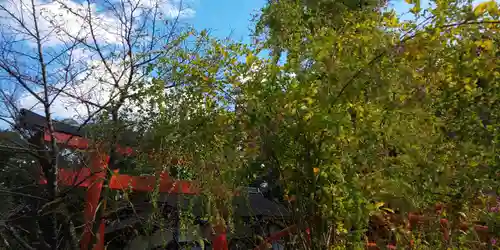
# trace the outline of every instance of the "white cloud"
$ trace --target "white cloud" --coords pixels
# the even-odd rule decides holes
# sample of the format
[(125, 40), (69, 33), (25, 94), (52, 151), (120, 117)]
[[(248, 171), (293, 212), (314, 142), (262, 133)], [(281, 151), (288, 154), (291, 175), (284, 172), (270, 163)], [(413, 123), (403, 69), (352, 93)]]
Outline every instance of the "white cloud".
[[(76, 56), (74, 61), (84, 61), (87, 68), (86, 72), (73, 79), (70, 85), (65, 86), (64, 83), (55, 84), (50, 96), (50, 100), (54, 97), (58, 89), (63, 89), (65, 92), (60, 92), (50, 108), (51, 112), (56, 119), (70, 118), (79, 121), (85, 120), (89, 114), (94, 114), (100, 107), (90, 104), (91, 103), (101, 106), (109, 106), (109, 100), (116, 100), (119, 96), (119, 92), (114, 83), (113, 76), (117, 79), (122, 72), (124, 72), (118, 85), (121, 89), (127, 83), (129, 76), (128, 72), (120, 63), (108, 64), (110, 71), (108, 71), (102, 61), (96, 59), (94, 54), (84, 49), (77, 49), (72, 53)], [(20, 107), (28, 109), (41, 114), (43, 113), (43, 105), (35, 96), (25, 93), (18, 101)], [(132, 115), (138, 116), (141, 110), (147, 107), (150, 101), (146, 97), (140, 104), (126, 99), (124, 104), (124, 108), (128, 108)], [(133, 78), (133, 85), (142, 80), (146, 87), (151, 81), (151, 77), (147, 76), (142, 77), (137, 73)], [(38, 95), (42, 96), (42, 89), (39, 89)], [(133, 89), (128, 91), (128, 94), (134, 94)]]
[(87, 10), (87, 6), (75, 2), (70, 0), (59, 0), (59, 2), (54, 1), (49, 3), (44, 3), (40, 5), (41, 20), (42, 20), (41, 26), (46, 34), (53, 33), (47, 36), (46, 41), (46, 46), (53, 46), (73, 38), (90, 41), (91, 37), (90, 32), (90, 26), (87, 20), (92, 20), (91, 23), (96, 37), (100, 42), (111, 43), (121, 42), (120, 26), (118, 20), (114, 17), (105, 13), (98, 12), (95, 3), (90, 6), (91, 11), (90, 16)]
[[(40, 34), (43, 39), (43, 45), (51, 47), (70, 41), (72, 37), (83, 39), (89, 39), (89, 26), (84, 19), (88, 16), (85, 5), (69, 0), (54, 1), (34, 0), (36, 8), (35, 15)], [(23, 24), (16, 22), (13, 18), (9, 17), (6, 11), (0, 11), (0, 16), (4, 21), (2, 25), (3, 31), (9, 31), (18, 36), (25, 32), (22, 26), (24, 26), (33, 33), (35, 30), (35, 20), (31, 6), (31, 0), (0, 0), (0, 4), (17, 17), (21, 17)], [(101, 41), (112, 42), (118, 41), (117, 24), (117, 20), (103, 13), (97, 13), (95, 3), (91, 7), (91, 13), (96, 35)], [(26, 39), (28, 45), (35, 46), (35, 40), (27, 34), (21, 36)], [(75, 11), (72, 13), (68, 10)]]
[[(56, 75), (51, 81), (55, 88), (64, 88), (70, 95), (60, 93), (50, 108), (54, 116), (58, 118), (85, 118), (90, 110), (91, 113), (96, 107), (86, 105), (72, 96), (77, 96), (94, 103), (105, 104), (115, 95), (117, 90), (113, 85), (112, 76), (100, 61), (95, 51), (91, 52), (87, 48), (80, 46), (72, 51), (72, 67), (90, 69), (75, 78), (66, 88), (61, 81), (62, 77)], [(34, 0), (37, 7), (36, 17), (41, 34), (44, 38), (43, 43), (44, 49), (52, 50), (56, 54), (61, 51), (63, 43), (69, 41), (69, 36), (90, 41), (89, 26), (86, 20), (89, 14), (85, 1), (67, 0), (50, 1), (46, 0)], [(120, 32), (120, 21), (111, 9), (103, 5), (92, 4), (90, 7), (95, 35), (99, 43), (103, 46), (118, 44), (118, 46), (110, 46), (105, 52), (107, 56), (110, 52), (125, 53), (119, 45), (123, 36)], [(194, 16), (194, 9), (182, 7), (180, 0), (132, 0), (125, 2), (139, 3), (139, 7), (135, 18), (141, 18), (146, 9), (157, 5), (163, 14), (163, 18), (168, 19), (176, 17), (187, 18)], [(34, 23), (30, 8), (31, 0), (0, 0), (0, 4), (15, 15), (23, 18), (24, 24), (33, 31)], [(19, 37), (20, 26), (10, 18), (6, 12), (0, 9), (0, 31), (10, 31), (12, 35)], [(22, 94), (18, 101), (20, 107), (30, 109), (42, 113), (43, 107), (35, 97), (26, 92)], [(119, 60), (108, 62), (115, 77), (124, 71), (122, 62)], [(65, 65), (61, 65), (50, 68), (50, 73), (56, 72)], [(33, 46), (35, 41), (28, 39), (27, 44)], [(116, 4), (119, 0), (111, 0), (108, 2)], [(129, 10), (132, 6), (126, 4), (125, 9)], [(127, 79), (129, 75), (125, 74), (121, 79)], [(36, 50), (32, 46), (31, 50)], [(54, 91), (51, 96), (55, 95)]]
[(164, 15), (168, 18), (175, 18), (179, 15), (179, 18), (192, 18), (197, 12), (188, 4), (192, 1), (170, 0), (135, 0), (132, 2), (139, 2), (145, 6), (151, 8), (156, 6), (154, 5), (158, 5), (161, 10), (163, 15)]
[[(106, 68), (104, 64), (99, 60), (93, 60), (94, 54), (83, 49), (77, 49), (74, 53), (76, 56), (75, 61), (83, 61), (87, 70), (73, 79), (70, 84), (66, 85), (62, 82), (54, 85), (51, 92), (51, 100), (57, 93), (57, 97), (51, 106), (51, 112), (56, 117), (62, 118), (85, 119), (89, 113), (92, 113), (99, 108), (81, 100), (83, 100), (103, 106), (109, 101), (117, 97), (118, 90), (114, 85), (113, 76)], [(19, 106), (25, 108), (38, 112), (43, 111), (43, 105), (38, 101), (36, 97), (26, 92), (19, 100)], [(109, 64), (112, 73), (116, 77), (125, 71), (118, 86), (123, 87), (124, 83), (128, 78), (127, 71), (119, 64)], [(58, 89), (63, 89), (65, 92), (58, 93)], [(41, 97), (41, 88), (39, 94)]]
[[(35, 0), (36, 10), (36, 17), (44, 45), (49, 47), (59, 45), (71, 40), (70, 37), (75, 37), (86, 40), (91, 39), (90, 32), (90, 27), (88, 21), (91, 15), (92, 24), (96, 38), (101, 42), (110, 44), (122, 42), (121, 37), (122, 23), (119, 17), (114, 14), (110, 5), (98, 5), (94, 3), (90, 5), (90, 14), (87, 5), (85, 1), (80, 3), (73, 0), (59, 0), (55, 1), (43, 0)], [(181, 0), (132, 0), (125, 3), (124, 7), (127, 13), (136, 4), (140, 7), (135, 10), (134, 18), (141, 18), (141, 14), (150, 13), (145, 10), (157, 6), (161, 12), (163, 17), (169, 19), (179, 16), (181, 18), (191, 18), (196, 14), (195, 10), (186, 6)], [(21, 17), (26, 27), (30, 30), (34, 31), (34, 20), (31, 7), (31, 0), (0, 0), (0, 5), (17, 17)], [(22, 27), (9, 16), (6, 11), (0, 10), (0, 18), (3, 31), (9, 31), (19, 36)], [(34, 45), (34, 40), (25, 35), (29, 44)], [(117, 4), (117, 0), (111, 4)], [(119, 4), (113, 7), (123, 6)]]

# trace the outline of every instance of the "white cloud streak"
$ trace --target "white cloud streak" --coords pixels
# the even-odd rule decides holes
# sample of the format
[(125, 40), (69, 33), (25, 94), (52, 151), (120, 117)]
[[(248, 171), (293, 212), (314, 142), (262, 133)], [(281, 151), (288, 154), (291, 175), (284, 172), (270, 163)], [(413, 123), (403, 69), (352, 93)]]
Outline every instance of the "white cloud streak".
[[(79, 3), (72, 0), (58, 0), (54, 1), (42, 0), (35, 0), (35, 4), (37, 8), (36, 17), (44, 45), (49, 47), (59, 45), (67, 41), (69, 37), (81, 39), (89, 39), (90, 29), (88, 20), (91, 15), (92, 25), (96, 36), (101, 42), (112, 43), (119, 43), (123, 34), (121, 34), (120, 20), (115, 16), (110, 13), (111, 4), (101, 6), (94, 3), (90, 5), (90, 14), (88, 6), (85, 1)], [(135, 18), (139, 18), (144, 10), (157, 7), (163, 17), (169, 19), (178, 17), (183, 18), (192, 18), (196, 13), (194, 9), (183, 6), (183, 2), (178, 0), (131, 0), (129, 4), (125, 4), (125, 11), (129, 11), (133, 6), (137, 6), (136, 14)], [(31, 7), (31, 0), (0, 0), (0, 4), (15, 15), (21, 17), (28, 29), (34, 30), (34, 20)], [(2, 20), (4, 28), (9, 28), (11, 32), (21, 34), (22, 27), (16, 22), (4, 11), (0, 11), (0, 20)], [(35, 45), (34, 40), (26, 36), (28, 40), (28, 45)], [(9, 31), (5, 29), (2, 31)]]
[[(57, 118), (70, 118), (78, 120), (84, 119), (90, 114), (97, 110), (99, 106), (105, 106), (108, 101), (117, 98), (119, 89), (115, 86), (114, 81), (110, 73), (101, 60), (93, 59), (94, 55), (83, 49), (79, 49), (75, 51), (79, 58), (74, 60), (85, 61), (86, 72), (74, 78), (71, 84), (67, 85), (60, 83), (55, 84), (52, 88), (50, 99), (57, 97), (51, 106), (51, 111)], [(27, 94), (19, 99), (19, 106), (30, 109), (36, 112), (43, 112), (43, 106), (32, 94)], [(122, 65), (116, 64), (108, 65), (115, 76), (123, 72), (122, 80), (119, 84), (119, 87), (122, 87), (128, 78), (128, 72), (122, 68)], [(138, 81), (140, 76), (135, 76), (132, 81)], [(61, 88), (65, 92), (58, 93)], [(98, 106), (90, 104), (89, 103), (97, 104)]]
[[(35, 15), (43, 41), (44, 48), (55, 51), (62, 51), (61, 46), (76, 39), (92, 43), (88, 20), (92, 20), (92, 24), (96, 38), (104, 47), (123, 44), (123, 23), (112, 11), (109, 6), (118, 0), (108, 0), (108, 9), (105, 4), (100, 5), (90, 4), (90, 10), (84, 0), (82, 4), (73, 0), (58, 0), (54, 1), (42, 0), (35, 0), (37, 11)], [(51, 107), (51, 111), (56, 118), (71, 118), (79, 120), (98, 108), (87, 104), (73, 97), (76, 96), (94, 103), (103, 105), (115, 96), (117, 91), (112, 78), (124, 72), (123, 61), (115, 60), (107, 61), (112, 73), (108, 70), (94, 51), (79, 47), (71, 51), (73, 64), (79, 64), (81, 68), (88, 68), (87, 72), (80, 74), (68, 85), (56, 79), (51, 86), (55, 89), (64, 88), (68, 94), (52, 91), (51, 98), (57, 96)], [(194, 9), (182, 7), (181, 0), (131, 0), (129, 5), (125, 5), (125, 11), (130, 10), (136, 3), (138, 7), (136, 19), (147, 9), (157, 6), (165, 19), (194, 17), (195, 13)], [(0, 4), (16, 16), (21, 17), (28, 30), (34, 30), (34, 20), (31, 7), (31, 0), (0, 0)], [(11, 19), (5, 11), (0, 11), (0, 31), (9, 32), (17, 37), (22, 36), (27, 45), (34, 51), (35, 41), (26, 34), (22, 35), (20, 25)], [(27, 93), (22, 93), (18, 101), (19, 107), (31, 109), (37, 112), (43, 112), (43, 107), (36, 97)], [(121, 78), (126, 80), (129, 76), (125, 73)], [(139, 76), (134, 76), (134, 81), (139, 80)], [(104, 53), (111, 53), (109, 49)], [(118, 53), (125, 53), (123, 50)]]

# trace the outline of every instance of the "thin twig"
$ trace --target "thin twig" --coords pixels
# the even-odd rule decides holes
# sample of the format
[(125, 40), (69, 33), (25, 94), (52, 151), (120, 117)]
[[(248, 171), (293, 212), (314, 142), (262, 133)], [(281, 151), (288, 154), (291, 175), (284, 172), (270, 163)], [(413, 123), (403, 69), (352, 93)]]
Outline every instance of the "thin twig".
[(37, 199), (37, 200), (48, 201), (48, 200), (42, 197), (32, 195), (24, 193), (17, 192), (4, 189), (0, 189), (0, 193), (3, 193), (12, 195), (21, 196)]
[(5, 223), (4, 227), (16, 240), (20, 245), (26, 249), (30, 250), (34, 250), (36, 249), (32, 247), (23, 239), (22, 239), (14, 228), (6, 224)]

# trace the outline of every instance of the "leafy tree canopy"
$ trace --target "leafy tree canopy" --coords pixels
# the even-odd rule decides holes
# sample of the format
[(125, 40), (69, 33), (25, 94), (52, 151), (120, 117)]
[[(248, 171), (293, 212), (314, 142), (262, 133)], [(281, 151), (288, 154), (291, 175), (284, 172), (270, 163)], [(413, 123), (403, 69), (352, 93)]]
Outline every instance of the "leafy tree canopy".
[[(270, 1), (257, 18), (255, 49), (225, 41), (210, 41), (201, 54), (180, 53), (178, 57), (189, 60), (190, 64), (178, 64), (178, 59), (165, 58), (157, 67), (174, 72), (176, 81), (189, 84), (165, 95), (160, 95), (157, 100), (177, 106), (164, 109), (155, 120), (155, 132), (166, 151), (186, 156), (197, 178), (212, 178), (229, 186), (238, 184), (250, 172), (259, 171), (255, 161), (275, 170), (286, 195), (296, 197), (297, 223), (311, 229), (316, 247), (323, 250), (328, 245), (356, 246), (364, 233), (370, 216), (380, 211), (379, 201), (389, 203), (393, 210), (401, 212), (424, 210), (439, 202), (450, 204), (446, 215), (451, 221), (460, 220), (459, 214), (466, 214), (469, 221), (488, 217), (486, 210), (470, 205), (491, 191), (497, 192), (498, 150), (496, 146), (498, 139), (498, 63), (498, 4), (492, 0), (473, 7), (470, 1), (435, 0), (428, 9), (422, 9), (419, 2), (412, 2), (414, 19), (407, 21), (399, 19), (394, 11), (386, 9), (384, 2), (344, 2), (324, 1)], [(263, 49), (270, 49), (273, 53), (270, 59), (256, 56)], [(276, 63), (283, 53), (287, 60), (282, 64)], [(441, 244), (440, 238), (435, 238), (431, 245)], [(334, 240), (327, 236), (332, 229), (335, 235)]]

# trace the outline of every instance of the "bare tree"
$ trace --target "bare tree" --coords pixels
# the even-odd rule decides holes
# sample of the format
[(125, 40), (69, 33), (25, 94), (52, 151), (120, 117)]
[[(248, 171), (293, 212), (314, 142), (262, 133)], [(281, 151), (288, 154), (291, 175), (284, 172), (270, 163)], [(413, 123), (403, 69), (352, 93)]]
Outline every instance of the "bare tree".
[[(60, 198), (67, 193), (61, 193), (57, 177), (60, 166), (59, 158), (60, 150), (54, 136), (53, 118), (74, 118), (84, 124), (99, 116), (111, 124), (107, 140), (109, 160), (108, 167), (112, 168), (116, 164), (115, 151), (120, 131), (124, 128), (120, 125), (121, 116), (133, 112), (134, 101), (141, 95), (141, 90), (152, 80), (151, 66), (161, 57), (167, 56), (186, 44), (186, 38), (179, 20), (192, 14), (192, 9), (184, 8), (182, 1), (142, 0), (109, 0), (94, 2), (90, 0), (80, 3), (69, 0), (57, 0), (49, 2), (37, 0), (0, 0), (0, 117), (4, 127), (9, 126), (24, 136), (26, 144), (19, 145), (19, 149), (33, 155), (47, 180), (46, 195), (37, 197), (50, 204), (50, 209), (46, 209), (47, 216), (35, 223), (44, 225), (43, 233), (38, 229), (41, 225), (33, 227), (28, 241), (20, 235), (15, 227), (5, 224), (5, 229), (22, 247), (30, 249), (74, 249), (78, 247), (78, 241), (73, 220), (67, 212), (59, 213), (60, 209), (67, 211)], [(43, 113), (46, 125), (45, 132), (34, 134), (17, 126), (16, 120), (22, 107)], [(104, 206), (100, 206), (94, 221), (99, 221), (104, 215)], [(49, 145), (43, 141), (42, 134), (50, 136)], [(101, 200), (106, 199), (108, 190), (104, 188)], [(106, 187), (107, 175), (102, 186)], [(9, 144), (3, 148), (16, 147)], [(99, 228), (97, 222), (94, 232)]]

